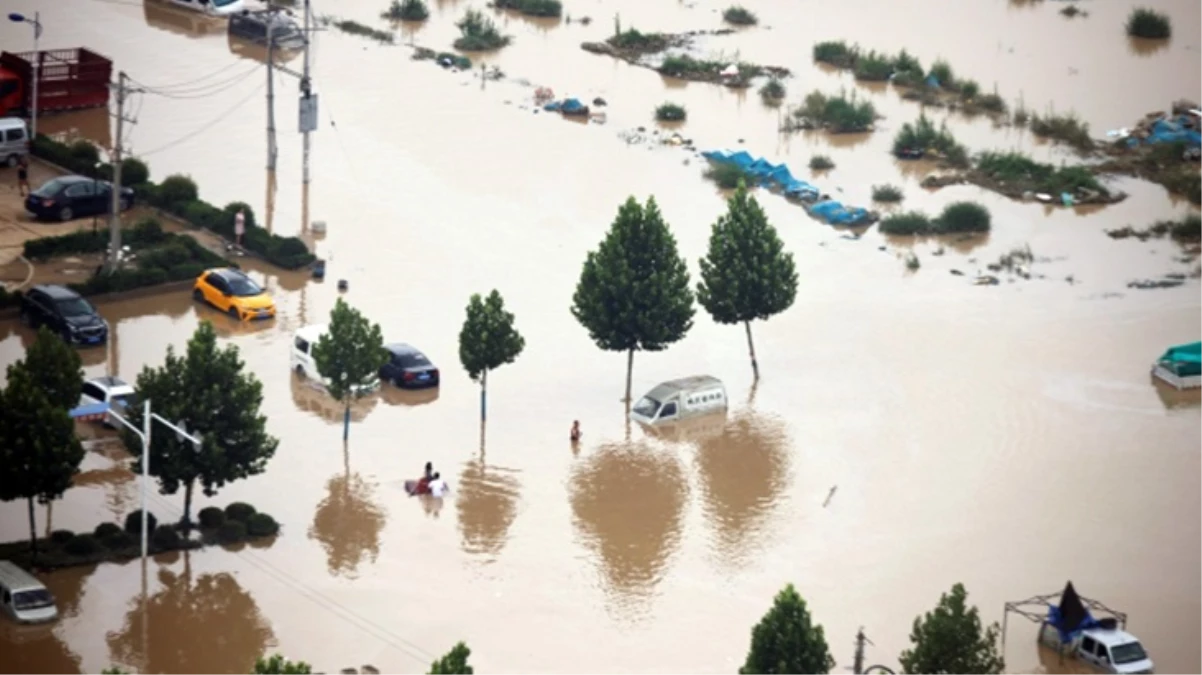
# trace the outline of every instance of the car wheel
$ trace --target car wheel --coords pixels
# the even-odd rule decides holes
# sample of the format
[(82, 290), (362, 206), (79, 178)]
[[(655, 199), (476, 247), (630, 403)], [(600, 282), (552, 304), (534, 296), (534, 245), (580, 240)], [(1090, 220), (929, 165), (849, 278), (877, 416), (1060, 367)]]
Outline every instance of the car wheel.
[(59, 219), (64, 222), (72, 220), (74, 216), (73, 210), (68, 206), (64, 206), (59, 212)]
[(7, 167), (15, 167), (18, 165), (19, 161), (18, 155), (12, 154), (7, 157), (6, 162)]
[(64, 328), (60, 333), (61, 336), (64, 342), (68, 344), (72, 344), (72, 338), (69, 329)]
[(393, 383), (397, 388), (404, 388), (403, 379), (400, 377), (396, 377), (398, 378), (394, 378)]
[(306, 375), (305, 376), (305, 371), (302, 365), (298, 365), (294, 368), (296, 373), (300, 378), (305, 379)]
[(240, 320), (241, 317), (236, 307), (230, 306), (227, 311), (230, 317), (236, 320)]
[(194, 289), (192, 295), (194, 301), (200, 302), (204, 302), (204, 297), (203, 292), (199, 289)]

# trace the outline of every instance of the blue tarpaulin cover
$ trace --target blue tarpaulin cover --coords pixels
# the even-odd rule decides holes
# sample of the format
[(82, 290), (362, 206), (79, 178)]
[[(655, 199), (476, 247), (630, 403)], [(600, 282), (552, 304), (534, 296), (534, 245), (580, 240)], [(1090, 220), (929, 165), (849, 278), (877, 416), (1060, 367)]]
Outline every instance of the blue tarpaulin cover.
[(584, 109), (585, 107), (578, 99), (572, 98), (568, 98), (563, 101), (561, 107), (561, 111), (568, 113), (577, 112)]
[(1085, 630), (1102, 625), (1091, 614), (1083, 604), (1070, 581), (1066, 585), (1058, 606), (1049, 605), (1047, 623), (1057, 629), (1062, 644), (1068, 644), (1077, 637)]
[[(746, 151), (712, 150), (701, 152), (702, 156), (713, 162), (732, 164), (739, 167), (757, 180), (761, 184), (775, 185), (781, 189), (786, 195), (812, 201), (819, 197), (820, 191), (817, 187), (807, 182), (795, 178), (785, 164), (776, 165), (763, 158), (756, 158)], [(860, 208), (847, 209), (834, 201), (835, 207), (825, 207), (817, 212), (827, 222), (835, 224), (854, 223), (869, 216), (867, 210)]]
[(95, 418), (105, 415), (109, 409), (109, 404), (102, 402), (79, 406), (69, 411), (70, 418)]

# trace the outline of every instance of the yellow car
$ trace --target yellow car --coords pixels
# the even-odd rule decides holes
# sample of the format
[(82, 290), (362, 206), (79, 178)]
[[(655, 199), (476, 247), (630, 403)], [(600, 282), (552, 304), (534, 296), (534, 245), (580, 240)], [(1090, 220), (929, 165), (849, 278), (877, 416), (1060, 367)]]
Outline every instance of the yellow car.
[(275, 317), (276, 310), (273, 299), (257, 284), (241, 271), (230, 268), (216, 268), (207, 270), (198, 277), (194, 286), (193, 295), (194, 300), (205, 302), (239, 320), (271, 319)]

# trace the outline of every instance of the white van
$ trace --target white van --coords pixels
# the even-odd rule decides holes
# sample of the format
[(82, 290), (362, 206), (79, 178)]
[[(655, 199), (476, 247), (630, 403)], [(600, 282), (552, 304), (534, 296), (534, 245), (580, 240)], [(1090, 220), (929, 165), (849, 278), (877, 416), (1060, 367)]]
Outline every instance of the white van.
[(15, 117), (0, 118), (0, 158), (8, 167), (15, 167), (18, 163), (20, 157), (29, 153), (29, 136), (26, 124), (23, 119)]
[(41, 623), (55, 620), (59, 616), (53, 595), (33, 576), (10, 561), (0, 561), (0, 604), (9, 615), (19, 623)]
[[(322, 335), (326, 333), (329, 328), (326, 324), (304, 326), (295, 332), (291, 350), (290, 367), (300, 376), (327, 385), (328, 381), (320, 376), (317, 365), (312, 353), (314, 347)], [(375, 390), (379, 387), (378, 376), (368, 385), (355, 392), (360, 394)]]
[(636, 403), (630, 413), (630, 419), (644, 424), (653, 425), (691, 418), (726, 410), (728, 403), (725, 387), (721, 381), (714, 377), (706, 375), (700, 375), (666, 381), (656, 386)]
[(1038, 637), (1040, 643), (1061, 653), (1072, 656), (1084, 662), (1099, 672), (1121, 674), (1149, 674), (1154, 672), (1154, 664), (1138, 639), (1133, 635), (1117, 628), (1090, 628), (1083, 631), (1069, 644), (1062, 643), (1057, 629), (1045, 621), (1041, 626)]

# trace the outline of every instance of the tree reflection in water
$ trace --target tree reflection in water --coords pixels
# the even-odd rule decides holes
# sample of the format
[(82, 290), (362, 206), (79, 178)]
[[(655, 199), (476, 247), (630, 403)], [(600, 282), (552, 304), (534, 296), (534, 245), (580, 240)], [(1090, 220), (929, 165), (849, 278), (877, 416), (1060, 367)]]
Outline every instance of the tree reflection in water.
[(509, 529), (516, 518), (520, 489), (516, 471), (488, 466), (481, 459), (467, 462), (459, 478), (457, 506), (459, 525), (462, 538), (462, 549), (465, 553), (494, 557), (498, 555), (507, 541)]
[(574, 466), (569, 491), (575, 527), (587, 546), (598, 554), (606, 593), (620, 610), (633, 611), (647, 601), (666, 572), (669, 559), (679, 545), (689, 488), (685, 472), (672, 448), (659, 448), (646, 441), (603, 444)]
[(699, 441), (696, 460), (703, 496), (703, 507), (707, 521), (713, 530), (715, 551), (722, 560), (735, 565), (743, 563), (753, 554), (757, 542), (763, 541), (770, 514), (784, 498), (789, 479), (788, 439), (785, 426), (781, 420), (746, 409), (729, 416), (722, 433)]
[[(136, 666), (142, 672), (250, 673), (255, 661), (274, 641), (274, 634), (252, 598), (229, 573), (203, 574), (193, 582), (185, 553), (184, 573), (179, 575), (161, 568), (158, 577), (163, 588), (149, 597), (145, 615), (140, 595), (134, 597), (121, 632), (107, 636), (112, 662)], [(144, 653), (143, 630), (144, 620), (147, 640)]]
[(327, 484), (327, 496), (317, 507), (313, 523), (307, 536), (320, 542), (326, 551), (328, 568), (331, 574), (354, 577), (365, 556), (369, 556), (373, 563), (377, 558), (380, 546), (380, 536), (386, 521), (386, 513), (372, 501), (374, 486), (363, 480), (358, 473), (351, 473), (348, 462), (342, 475), (331, 478)]

